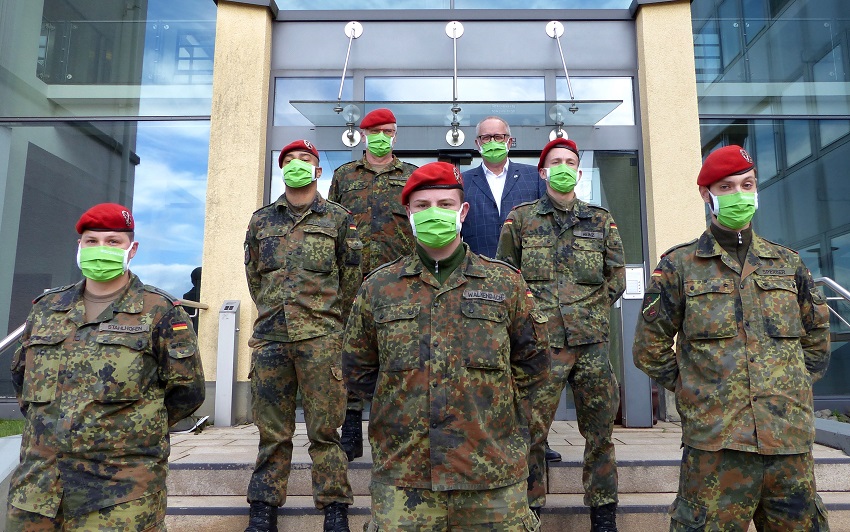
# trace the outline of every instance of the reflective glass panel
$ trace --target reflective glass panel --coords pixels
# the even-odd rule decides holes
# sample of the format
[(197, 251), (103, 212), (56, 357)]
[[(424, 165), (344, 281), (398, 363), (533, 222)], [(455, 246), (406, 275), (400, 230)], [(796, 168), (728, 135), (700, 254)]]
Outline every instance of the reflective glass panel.
[(365, 2), (358, 0), (276, 0), (281, 10), (397, 10), (420, 9), (573, 9), (628, 9), (633, 0), (530, 0), (523, 2), (511, 0), (380, 0)]
[[(340, 78), (314, 77), (302, 77), (294, 78), (283, 77), (275, 79), (274, 108), (274, 126), (312, 126), (312, 122), (290, 104), (290, 100), (336, 100), (339, 94), (340, 84)], [(347, 102), (353, 98), (353, 78), (347, 77), (343, 84), (342, 99)]]
[[(406, 101), (451, 101), (453, 97), (453, 83), (451, 77), (366, 77), (365, 81), (365, 100)], [(545, 99), (544, 77), (459, 77), (457, 91), (459, 101), (539, 101)], [(582, 99), (593, 99), (586, 97)]]
[(0, 0), (0, 36), (14, 46), (0, 46), (0, 68), (5, 72), (0, 78), (0, 117), (133, 116), (205, 116), (210, 114), (216, 8), (214, 3), (204, 0), (151, 0), (133, 5), (125, 2), (79, 2), (71, 0), (45, 0), (41, 2), (20, 2), (12, 0)]
[(80, 215), (92, 205), (103, 202), (117, 202), (130, 208), (136, 220), (135, 236), (140, 248), (130, 267), (142, 280), (179, 297), (191, 289), (190, 272), (200, 264), (203, 244), (209, 134), (209, 121), (179, 122), (88, 122), (83, 123), (47, 123), (27, 125), (0, 122), (0, 160), (10, 161), (0, 169), (0, 180), (6, 193), (1, 197), (3, 217), (0, 223), (0, 323), (5, 331), (12, 330), (26, 319), (33, 298), (47, 288), (75, 283), (82, 278), (76, 263), (77, 234), (74, 226)]
[[(570, 80), (575, 98), (580, 99), (619, 100), (623, 102), (595, 125), (635, 125), (635, 115), (634, 111), (632, 79), (628, 77), (571, 77)], [(559, 101), (565, 101), (570, 99), (570, 93), (565, 77), (558, 77), (556, 81), (556, 95)]]

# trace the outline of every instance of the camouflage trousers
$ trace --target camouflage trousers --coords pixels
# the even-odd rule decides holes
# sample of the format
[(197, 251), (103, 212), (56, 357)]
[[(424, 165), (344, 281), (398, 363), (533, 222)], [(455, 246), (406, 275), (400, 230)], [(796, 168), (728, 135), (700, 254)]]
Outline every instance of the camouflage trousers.
[(612, 433), (619, 404), (619, 386), (610, 363), (608, 342), (551, 349), (551, 367), (548, 379), (535, 394), (532, 423), (536, 427), (531, 433), (539, 436), (532, 442), (529, 457), (528, 501), (531, 507), (545, 506), (547, 477), (543, 443), (548, 435), (562, 392), (568, 382), (574, 397), (579, 431), (585, 439), (583, 470), (584, 504), (593, 507), (617, 502), (618, 477)]
[(678, 494), (670, 509), (671, 520), (670, 531), (747, 531), (752, 520), (759, 531), (793, 532), (828, 532), (827, 512), (816, 490), (814, 474), (814, 461), (811, 453), (790, 455), (764, 455), (725, 449), (718, 451), (705, 451), (686, 446), (683, 451)]
[(137, 499), (104, 508), (78, 517), (65, 518), (60, 507), (59, 514), (52, 518), (19, 509), (9, 504), (7, 513), (6, 532), (45, 532), (52, 531), (75, 532), (89, 532), (94, 530), (110, 532), (165, 532), (166, 500), (166, 491), (162, 491)]
[(248, 487), (247, 498), (249, 502), (261, 502), (280, 507), (285, 502), (293, 448), (292, 439), (295, 431), (296, 395), (300, 386), (309, 443), (308, 451), (312, 460), (312, 486), (316, 508), (321, 508), (333, 502), (348, 504), (353, 502), (352, 492), (347, 475), (348, 460), (341, 447), (338, 429), (343, 423), (346, 394), (341, 371), (341, 332), (298, 342), (276, 342), (253, 339), (248, 343), (253, 348), (250, 374), (253, 416), (260, 433), (259, 449), (255, 467)]
[(539, 530), (539, 521), (527, 504), (524, 482), (490, 490), (463, 490), (441, 491), (393, 486), (372, 481), (370, 485), (372, 512), (372, 519), (363, 530), (367, 532), (388, 531), (462, 531), (533, 532)]

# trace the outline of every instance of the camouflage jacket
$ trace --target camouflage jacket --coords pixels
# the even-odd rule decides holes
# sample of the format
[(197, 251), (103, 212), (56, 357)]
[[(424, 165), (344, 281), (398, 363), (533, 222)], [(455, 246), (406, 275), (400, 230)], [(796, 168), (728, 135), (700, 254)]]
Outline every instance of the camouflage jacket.
[(375, 172), (365, 158), (345, 164), (335, 169), (329, 191), (329, 199), (343, 205), (353, 213), (357, 228), (357, 235), (364, 245), (361, 267), (364, 278), (374, 268), (410, 253), (415, 248), (415, 241), (406, 212), (400, 201), (402, 190), (408, 178), (417, 166), (402, 161), (394, 156), (392, 163), (387, 169), (379, 173)]
[(520, 204), (511, 211), (502, 228), (496, 256), (520, 269), (524, 278), (535, 297), (536, 307), (548, 316), (549, 343), (554, 348), (603, 342), (608, 340), (610, 308), (625, 289), (624, 251), (617, 227), (609, 213), (603, 208), (592, 206), (578, 199), (571, 210), (566, 212), (555, 209), (548, 195), (536, 201)]
[(415, 252), (373, 272), (364, 282), (357, 296), (344, 336), (343, 364), (349, 390), (362, 398), (372, 400), (369, 429), (373, 455), (373, 479), (381, 483), (439, 491), (491, 489), (526, 480), (530, 410), (528, 398), (549, 374), (548, 349), (537, 344), (538, 326), (546, 319), (533, 310), (533, 300), (520, 275), (510, 266), (475, 255), (467, 249), (465, 258), (441, 287)]
[(191, 414), (204, 401), (205, 383), (195, 334), (184, 310), (166, 293), (144, 284), (133, 273), (127, 291), (111, 304), (112, 314), (102, 321), (85, 322), (84, 282), (46, 292), (34, 301), (19, 348), (12, 359), (12, 379), (26, 421), (21, 445), (21, 462), (12, 478), (9, 499), (17, 508), (54, 518), (60, 508), (66, 517), (78, 516), (164, 490), (169, 452), (168, 426)]
[[(682, 420), (684, 444), (706, 451), (729, 449), (769, 455), (805, 453), (811, 450), (814, 434), (812, 383), (825, 373), (830, 355), (828, 310), (825, 299), (815, 287), (811, 276), (796, 252), (765, 240), (754, 233), (743, 271), (737, 260), (721, 248), (709, 230), (698, 239), (666, 252), (653, 273), (643, 302), (642, 319), (638, 320), (633, 350), (635, 364), (668, 390), (674, 391)], [(677, 336), (675, 353), (672, 347)]]
[(258, 316), (254, 324), (254, 337), (274, 341), (299, 341), (341, 331), (360, 282), (360, 253), (362, 246), (354, 230), (354, 223), (350, 213), (340, 205), (324, 199), (319, 193), (305, 215), (298, 217), (288, 208), (285, 194), (280, 196), (277, 201), (256, 211), (251, 218), (244, 243), (246, 275), (251, 295), (258, 309)]

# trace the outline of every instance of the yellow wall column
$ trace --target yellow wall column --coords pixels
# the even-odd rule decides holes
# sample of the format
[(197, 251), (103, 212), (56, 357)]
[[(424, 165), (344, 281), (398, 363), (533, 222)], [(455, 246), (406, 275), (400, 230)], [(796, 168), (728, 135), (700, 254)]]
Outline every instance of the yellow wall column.
[(655, 267), (662, 253), (674, 245), (692, 240), (700, 235), (706, 228), (704, 205), (699, 195), (696, 180), (701, 164), (701, 152), (690, 0), (649, 4), (639, 5), (636, 22), (639, 86), (647, 202), (647, 218), (650, 267)]
[[(256, 312), (249, 293), (245, 276), (243, 244), (246, 230), (252, 212), (262, 206), (265, 180), (267, 122), (270, 79), (272, 15), (269, 7), (219, 0), (217, 12), (209, 158), (203, 261), (202, 299), (211, 309), (201, 313), (199, 326), (202, 357), (207, 381), (215, 381), (218, 332), (218, 311), (225, 300), (241, 300), (238, 341), (237, 381), (246, 382), (250, 363), (250, 351), (247, 346)], [(247, 411), (247, 394), (234, 389), (234, 409), (239, 419), (244, 418)], [(215, 399), (208, 397), (206, 408), (211, 409)]]

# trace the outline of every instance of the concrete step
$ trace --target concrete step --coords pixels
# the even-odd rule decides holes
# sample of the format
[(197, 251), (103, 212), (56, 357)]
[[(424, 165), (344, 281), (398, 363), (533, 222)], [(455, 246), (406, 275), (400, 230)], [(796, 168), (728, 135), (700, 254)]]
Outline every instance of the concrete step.
[[(197, 454), (171, 463), (168, 479), (169, 494), (184, 496), (244, 496), (253, 469), (256, 452), (255, 448), (249, 455), (215, 454)], [(665, 446), (648, 456), (645, 446), (622, 446), (617, 449), (620, 493), (629, 494), (675, 492), (677, 488), (681, 454)], [(827, 492), (846, 492), (850, 502), (850, 458), (841, 451), (817, 445), (814, 452), (816, 461), (816, 477), (819, 491)], [(583, 494), (581, 479), (582, 453), (574, 447), (554, 448), (563, 454), (563, 462), (550, 464), (548, 492), (552, 494)], [(349, 464), (349, 480), (355, 495), (368, 495), (371, 467), (371, 455), (367, 452), (364, 456)], [(295, 496), (308, 496), (312, 494), (311, 465), (308, 461), (293, 463), (288, 485), (288, 493)]]
[[(171, 495), (168, 500), (167, 527), (172, 530), (202, 529), (206, 532), (229, 532), (243, 530), (247, 523), (248, 505), (243, 496), (183, 496)], [(675, 497), (675, 493), (621, 494), (618, 515), (618, 527), (621, 532), (642, 532), (666, 530), (669, 526), (668, 507)], [(582, 502), (582, 496), (578, 494), (562, 494), (547, 496), (547, 507), (543, 509), (541, 518), (543, 532), (561, 532), (565, 530), (587, 530), (589, 526), (589, 512)], [(282, 530), (321, 531), (323, 518), (321, 511), (315, 509), (312, 498), (308, 496), (289, 496), (286, 505), (279, 510), (279, 525)], [(823, 492), (822, 497), (830, 513), (830, 524), (832, 532), (850, 532), (850, 497), (845, 493), (835, 493)], [(355, 496), (355, 503), (349, 510), (351, 530), (360, 531), (369, 518), (369, 496)]]

